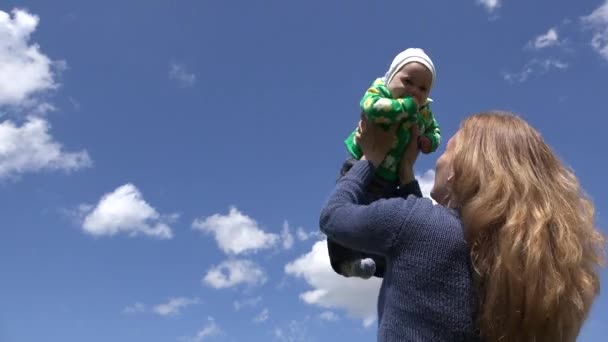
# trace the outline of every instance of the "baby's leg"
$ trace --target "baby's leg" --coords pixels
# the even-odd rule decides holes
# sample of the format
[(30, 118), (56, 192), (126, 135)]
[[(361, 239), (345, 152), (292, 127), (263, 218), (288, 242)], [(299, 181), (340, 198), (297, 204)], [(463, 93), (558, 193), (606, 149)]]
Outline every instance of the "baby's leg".
[(376, 271), (376, 264), (374, 260), (370, 258), (365, 258), (363, 259), (359, 259), (349, 262), (344, 262), (341, 266), (341, 270), (343, 275), (347, 277), (357, 277), (367, 279), (375, 275)]
[(334, 271), (339, 274), (346, 277), (358, 277), (367, 279), (375, 275), (377, 267), (375, 261), (364, 253), (359, 252), (343, 246), (328, 238), (327, 240), (328, 250), (330, 258), (330, 263)]
[(329, 238), (328, 237), (327, 242), (328, 252), (331, 266), (335, 272), (346, 277), (353, 276), (350, 270), (350, 266), (353, 261), (359, 260), (363, 257), (362, 253), (343, 246)]
[[(347, 277), (360, 277), (366, 279), (372, 276), (383, 277), (385, 269), (386, 260), (383, 256), (360, 252), (343, 246), (328, 238), (327, 241), (330, 263), (335, 272)], [(386, 182), (384, 183), (374, 180), (367, 192), (367, 201), (371, 202), (380, 198), (387, 198), (392, 196), (395, 189), (388, 190), (389, 186)], [(345, 175), (357, 160), (353, 159), (347, 159), (344, 163), (340, 172), (338, 179)]]
[[(369, 184), (367, 189), (367, 195), (369, 203), (381, 199), (387, 199), (395, 196), (396, 193), (397, 183), (393, 183), (376, 176)], [(383, 278), (386, 270), (386, 258), (380, 255), (369, 253), (362, 253), (362, 260), (370, 260), (374, 262), (375, 266), (374, 276), (381, 278)], [(366, 265), (361, 265), (361, 267), (366, 267)], [(369, 264), (369, 261), (365, 262)]]

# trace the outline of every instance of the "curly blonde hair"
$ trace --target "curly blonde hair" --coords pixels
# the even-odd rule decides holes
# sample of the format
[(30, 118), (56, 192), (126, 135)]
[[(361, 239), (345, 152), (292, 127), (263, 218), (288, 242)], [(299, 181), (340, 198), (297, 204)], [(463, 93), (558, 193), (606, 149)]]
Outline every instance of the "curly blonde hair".
[(543, 140), (538, 132), (514, 114), (499, 112), (475, 114), (464, 121), (454, 141), (452, 197), (458, 205), (464, 225), (466, 238), (471, 248), (471, 256), (479, 298), (477, 321), (481, 336), (487, 341), (561, 341), (575, 341), (600, 287), (597, 268), (603, 264), (605, 239), (594, 224), (594, 206), (581, 188), (573, 172), (563, 165)]

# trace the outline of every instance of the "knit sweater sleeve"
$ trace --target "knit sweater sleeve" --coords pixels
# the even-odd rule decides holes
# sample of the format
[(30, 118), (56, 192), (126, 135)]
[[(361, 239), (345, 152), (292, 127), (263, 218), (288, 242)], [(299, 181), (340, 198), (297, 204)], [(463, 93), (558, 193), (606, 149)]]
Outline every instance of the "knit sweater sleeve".
[(383, 199), (375, 201), (369, 204), (365, 204), (365, 189), (373, 177), (374, 173), (374, 167), (369, 161), (361, 160), (354, 164), (347, 174), (338, 181), (334, 190), (329, 197), (320, 215), (320, 228), (328, 237), (341, 244), (353, 249), (385, 256), (389, 254), (395, 240), (399, 235), (405, 220), (416, 203), (417, 197)]

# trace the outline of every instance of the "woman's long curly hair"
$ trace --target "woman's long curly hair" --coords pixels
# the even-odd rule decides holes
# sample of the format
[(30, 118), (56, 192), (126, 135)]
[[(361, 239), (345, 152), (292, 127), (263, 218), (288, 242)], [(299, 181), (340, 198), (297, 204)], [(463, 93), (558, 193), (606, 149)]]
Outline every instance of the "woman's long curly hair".
[(564, 166), (543, 140), (539, 133), (520, 118), (510, 113), (492, 112), (474, 115), (464, 121), (454, 141), (452, 198), (458, 205), (464, 225), (466, 238), (471, 248), (471, 256), (479, 298), (477, 322), (482, 337), (487, 341), (536, 341), (568, 342), (575, 340), (599, 290), (598, 267), (603, 264), (604, 250), (604, 238), (594, 224), (594, 205), (583, 191), (573, 172)]

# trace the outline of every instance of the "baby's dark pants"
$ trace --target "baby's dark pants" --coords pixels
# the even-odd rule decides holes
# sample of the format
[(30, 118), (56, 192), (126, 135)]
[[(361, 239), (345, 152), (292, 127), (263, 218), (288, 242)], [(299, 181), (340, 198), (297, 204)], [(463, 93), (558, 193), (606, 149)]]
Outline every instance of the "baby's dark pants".
[[(376, 265), (376, 270), (374, 276), (382, 278), (385, 272), (386, 262), (385, 258), (379, 255), (357, 251), (341, 245), (329, 238), (327, 240), (328, 252), (332, 268), (337, 273), (343, 275), (339, 266), (346, 262), (351, 262), (355, 260), (367, 258), (373, 259)], [(392, 183), (380, 178), (376, 176), (370, 183), (366, 190), (366, 204), (382, 198), (389, 198), (394, 196), (397, 187), (397, 183)], [(349, 157), (343, 164), (338, 180), (347, 173), (357, 160)]]

